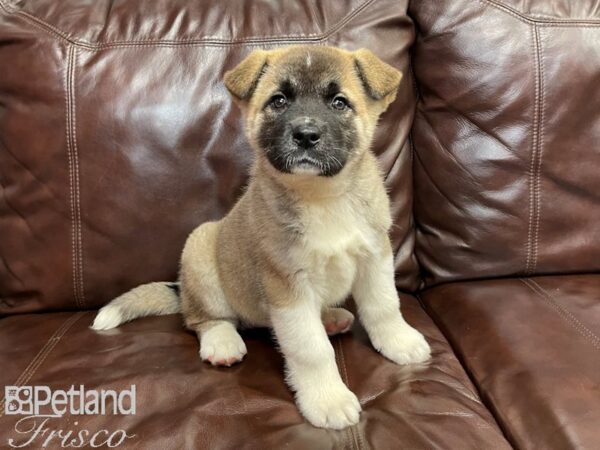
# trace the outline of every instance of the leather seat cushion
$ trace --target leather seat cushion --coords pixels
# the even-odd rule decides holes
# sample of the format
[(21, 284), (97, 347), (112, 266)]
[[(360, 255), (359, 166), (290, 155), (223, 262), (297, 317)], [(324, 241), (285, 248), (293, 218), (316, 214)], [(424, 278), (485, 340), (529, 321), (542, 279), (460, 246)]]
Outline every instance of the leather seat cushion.
[(597, 448), (600, 441), (600, 299), (600, 275), (577, 275), (451, 283), (433, 288), (423, 293), (422, 298), (428, 311), (445, 334), (512, 443), (518, 448), (533, 449)]
[[(9, 362), (0, 373), (2, 385), (46, 385), (59, 390), (82, 384), (87, 388), (124, 389), (135, 383), (137, 392), (137, 414), (132, 416), (67, 416), (53, 420), (51, 427), (67, 429), (77, 420), (79, 429), (123, 429), (137, 437), (127, 441), (131, 447), (156, 448), (243, 448), (338, 449), (459, 448), (463, 449), (510, 448), (491, 414), (482, 403), (474, 387), (442, 335), (415, 299), (405, 294), (402, 309), (409, 322), (424, 332), (433, 349), (433, 360), (424, 366), (402, 367), (391, 363), (375, 352), (358, 326), (350, 334), (332, 339), (342, 377), (359, 398), (364, 410), (359, 424), (342, 432), (314, 428), (303, 420), (295, 407), (292, 394), (284, 383), (282, 358), (275, 349), (268, 332), (261, 329), (244, 333), (249, 352), (243, 363), (227, 369), (214, 368), (199, 361), (197, 337), (183, 330), (179, 316), (140, 319), (109, 332), (98, 333), (88, 329), (95, 313), (84, 312), (13, 316), (0, 320), (0, 360)], [(12, 437), (21, 443), (27, 437), (16, 435), (14, 428), (18, 416), (0, 416), (0, 443)]]

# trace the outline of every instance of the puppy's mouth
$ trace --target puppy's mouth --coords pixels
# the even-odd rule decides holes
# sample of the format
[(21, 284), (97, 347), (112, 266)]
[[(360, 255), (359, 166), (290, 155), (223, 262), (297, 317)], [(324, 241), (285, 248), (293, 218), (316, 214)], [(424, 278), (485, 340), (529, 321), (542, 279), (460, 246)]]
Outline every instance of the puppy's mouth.
[(325, 149), (311, 150), (295, 148), (286, 148), (279, 150), (274, 149), (266, 152), (267, 158), (274, 168), (283, 173), (302, 175), (320, 176), (329, 177), (336, 175), (344, 168), (345, 161), (340, 158), (330, 153)]
[(290, 157), (291, 161), (289, 162), (290, 172), (297, 174), (312, 174), (317, 175), (322, 173), (324, 169), (324, 164), (320, 161), (306, 154), (301, 155), (296, 157)]

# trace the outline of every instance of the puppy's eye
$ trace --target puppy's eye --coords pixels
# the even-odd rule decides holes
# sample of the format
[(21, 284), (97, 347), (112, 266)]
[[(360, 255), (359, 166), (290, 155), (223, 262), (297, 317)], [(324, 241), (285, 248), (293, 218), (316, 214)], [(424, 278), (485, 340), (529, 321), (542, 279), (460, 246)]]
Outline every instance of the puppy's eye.
[(343, 110), (349, 106), (348, 102), (346, 98), (340, 95), (338, 95), (332, 100), (331, 105), (332, 107), (337, 110)]
[(280, 109), (286, 106), (288, 102), (286, 97), (282, 94), (276, 94), (271, 98), (270, 103), (271, 106), (276, 109)]

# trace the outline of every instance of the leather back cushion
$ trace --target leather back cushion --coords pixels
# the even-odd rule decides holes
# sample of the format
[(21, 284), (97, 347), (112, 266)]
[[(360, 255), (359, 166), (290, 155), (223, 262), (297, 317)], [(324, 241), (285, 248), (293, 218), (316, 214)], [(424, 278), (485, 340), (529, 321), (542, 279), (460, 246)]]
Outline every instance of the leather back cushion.
[(238, 109), (233, 106), (221, 82), (224, 71), (233, 67), (254, 48), (301, 43), (335, 45), (350, 49), (368, 47), (407, 75), (398, 98), (381, 122), (374, 148), (387, 175), (396, 226), (393, 231), (399, 287), (414, 289), (418, 284), (411, 225), (412, 183), (407, 137), (415, 108), (407, 54), (414, 35), (412, 23), (406, 16), (406, 0), (351, 0), (272, 2), (249, 0), (237, 2), (177, 0), (110, 2), (0, 0), (0, 305), (0, 315), (46, 310), (98, 307), (133, 286), (154, 280), (176, 279), (179, 255), (188, 232), (203, 222), (224, 216), (243, 190), (252, 154), (244, 138)]
[(593, 0), (568, 1), (422, 0), (412, 2), (410, 10), (419, 31), (414, 54), (414, 67), (420, 92), (413, 132), (415, 151), (415, 213), (417, 225), (417, 254), (429, 283), (459, 279), (528, 274), (600, 271), (600, 51), (600, 10)]

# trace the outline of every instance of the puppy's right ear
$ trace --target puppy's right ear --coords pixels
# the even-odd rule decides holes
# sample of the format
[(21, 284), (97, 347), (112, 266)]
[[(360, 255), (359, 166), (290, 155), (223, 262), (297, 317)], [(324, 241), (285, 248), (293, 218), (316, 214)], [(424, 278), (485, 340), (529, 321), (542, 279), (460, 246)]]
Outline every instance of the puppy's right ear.
[(355, 61), (355, 65), (359, 75), (368, 95), (375, 100), (380, 101), (384, 101), (385, 107), (394, 100), (402, 77), (402, 73), (393, 67), (383, 61), (370, 51), (366, 49), (359, 49), (353, 53)]
[(240, 63), (233, 69), (225, 73), (224, 80), (225, 85), (228, 90), (235, 99), (243, 101), (248, 101), (252, 95), (261, 76), (266, 68), (268, 51), (258, 49), (252, 52)]

